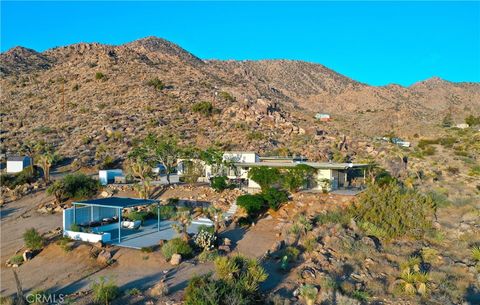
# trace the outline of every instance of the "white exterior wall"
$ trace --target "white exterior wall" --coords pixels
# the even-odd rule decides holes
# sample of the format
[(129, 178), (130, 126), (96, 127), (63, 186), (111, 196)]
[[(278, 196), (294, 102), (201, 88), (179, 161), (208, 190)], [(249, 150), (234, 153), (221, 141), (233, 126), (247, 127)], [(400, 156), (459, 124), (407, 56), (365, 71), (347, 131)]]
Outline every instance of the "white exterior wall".
[(24, 170), (24, 165), (23, 161), (7, 161), (7, 173), (18, 173)]
[(240, 163), (253, 163), (260, 162), (260, 158), (259, 157), (256, 153), (252, 152), (225, 152), (223, 155), (223, 160), (226, 161), (230, 161)]
[(114, 169), (110, 170), (100, 170), (99, 173), (99, 180), (102, 186), (103, 185), (107, 185), (109, 180), (114, 180), (115, 177), (119, 176), (123, 176), (123, 171), (120, 169)]
[[(331, 181), (333, 180), (332, 174), (332, 170), (330, 169), (319, 169), (317, 170), (316, 181), (316, 185), (311, 189), (318, 190), (323, 190), (322, 186), (323, 186), (324, 183), (323, 182), (324, 179), (327, 179)], [(332, 187), (328, 187), (328, 191), (330, 191)]]

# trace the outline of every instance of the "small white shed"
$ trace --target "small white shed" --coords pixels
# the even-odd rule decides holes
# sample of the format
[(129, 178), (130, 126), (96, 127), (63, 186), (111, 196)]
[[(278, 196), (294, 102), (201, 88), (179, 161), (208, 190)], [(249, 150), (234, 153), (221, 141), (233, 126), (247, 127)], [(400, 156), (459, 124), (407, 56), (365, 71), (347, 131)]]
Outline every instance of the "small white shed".
[(26, 168), (32, 165), (31, 162), (31, 158), (27, 156), (12, 156), (7, 158), (7, 173), (17, 173), (21, 172)]
[(114, 183), (115, 181), (115, 177), (119, 177), (123, 176), (123, 172), (122, 169), (110, 169), (106, 170), (100, 170), (99, 173), (99, 181), (101, 185), (106, 185), (110, 183)]

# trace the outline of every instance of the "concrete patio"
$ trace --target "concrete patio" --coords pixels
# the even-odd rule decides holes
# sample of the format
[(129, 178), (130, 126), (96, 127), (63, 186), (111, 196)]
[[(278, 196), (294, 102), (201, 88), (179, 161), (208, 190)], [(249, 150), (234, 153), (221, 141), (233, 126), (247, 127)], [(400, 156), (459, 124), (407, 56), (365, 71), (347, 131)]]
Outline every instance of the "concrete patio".
[[(107, 232), (111, 233), (112, 240), (111, 244), (123, 247), (138, 249), (158, 245), (160, 240), (169, 240), (179, 236), (177, 232), (171, 227), (176, 221), (165, 220), (160, 222), (160, 229), (158, 229), (156, 220), (147, 220), (138, 230), (130, 229), (121, 229), (122, 238), (120, 243), (118, 243), (118, 230), (116, 229)], [(196, 223), (192, 223), (188, 228), (188, 233), (197, 233), (199, 228), (200, 224)]]

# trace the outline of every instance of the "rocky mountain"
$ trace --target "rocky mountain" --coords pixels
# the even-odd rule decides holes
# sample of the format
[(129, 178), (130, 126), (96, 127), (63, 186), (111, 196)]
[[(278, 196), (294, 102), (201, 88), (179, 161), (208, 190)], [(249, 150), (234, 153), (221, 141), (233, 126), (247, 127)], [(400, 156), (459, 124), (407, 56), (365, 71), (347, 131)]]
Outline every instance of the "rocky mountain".
[[(16, 152), (20, 144), (29, 139), (44, 139), (57, 143), (60, 151), (67, 155), (80, 158), (85, 162), (93, 162), (95, 152), (100, 146), (117, 156), (123, 156), (138, 139), (150, 132), (175, 134), (183, 142), (203, 146), (215, 144), (227, 149), (251, 149), (264, 152), (287, 148), (294, 153), (302, 153), (316, 159), (323, 159), (329, 150), (347, 137), (351, 142), (350, 149), (355, 148), (355, 141), (391, 132), (408, 138), (415, 134), (424, 135), (436, 132), (443, 117), (449, 112), (459, 122), (468, 114), (480, 114), (480, 83), (454, 83), (435, 78), (406, 87), (395, 85), (376, 87), (358, 82), (318, 64), (286, 60), (234, 61), (202, 60), (173, 43), (154, 37), (148, 37), (123, 45), (115, 46), (92, 43), (82, 43), (51, 49), (41, 53), (21, 47), (14, 48), (0, 55), (1, 113), (3, 151)], [(193, 104), (208, 100), (214, 107), (210, 115), (192, 111)], [(334, 121), (326, 123), (317, 122), (313, 117), (316, 112), (330, 113)]]

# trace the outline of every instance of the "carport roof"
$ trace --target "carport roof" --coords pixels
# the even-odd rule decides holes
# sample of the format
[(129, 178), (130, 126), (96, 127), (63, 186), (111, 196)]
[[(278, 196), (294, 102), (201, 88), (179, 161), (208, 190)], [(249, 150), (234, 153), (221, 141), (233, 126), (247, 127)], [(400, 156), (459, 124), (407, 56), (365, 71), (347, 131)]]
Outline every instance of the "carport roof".
[(73, 202), (74, 205), (79, 205), (94, 206), (114, 208), (128, 208), (133, 207), (154, 204), (158, 201), (151, 199), (130, 198), (126, 197), (108, 197), (104, 198), (93, 199), (81, 201)]

